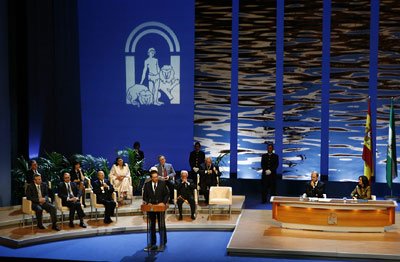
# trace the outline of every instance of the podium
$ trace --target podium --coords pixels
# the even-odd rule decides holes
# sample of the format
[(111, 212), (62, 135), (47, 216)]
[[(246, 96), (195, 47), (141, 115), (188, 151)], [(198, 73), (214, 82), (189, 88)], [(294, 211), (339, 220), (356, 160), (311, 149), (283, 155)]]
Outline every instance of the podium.
[[(166, 233), (165, 218), (165, 212), (167, 208), (167, 206), (166, 205), (162, 206), (160, 205), (145, 204), (141, 205), (141, 211), (145, 211), (147, 215), (147, 246), (144, 251), (149, 251), (160, 252), (164, 251), (165, 247), (165, 237)], [(158, 213), (160, 217), (158, 226), (160, 238), (160, 245), (153, 248), (152, 249), (151, 238), (151, 218), (153, 215), (154, 219), (154, 231), (157, 231), (155, 226), (157, 218)], [(156, 236), (156, 232), (152, 233)]]

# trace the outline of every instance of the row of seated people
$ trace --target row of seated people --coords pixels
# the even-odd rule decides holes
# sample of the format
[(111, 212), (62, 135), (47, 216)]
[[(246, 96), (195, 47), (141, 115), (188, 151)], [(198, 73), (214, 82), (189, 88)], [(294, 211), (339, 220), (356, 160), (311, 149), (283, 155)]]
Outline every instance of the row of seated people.
[[(60, 230), (57, 225), (56, 210), (55, 206), (50, 202), (49, 198), (48, 187), (46, 183), (42, 183), (41, 174), (34, 174), (33, 183), (29, 184), (26, 191), (26, 195), (28, 200), (32, 201), (32, 209), (36, 214), (38, 228), (44, 229), (42, 218), (43, 210), (45, 210), (50, 214), (52, 223), (52, 228), (58, 231)], [(80, 220), (80, 226), (86, 228), (84, 221), (85, 214), (82, 208), (81, 200), (82, 194), (76, 183), (71, 181), (71, 177), (69, 173), (63, 173), (63, 181), (58, 186), (58, 197), (62, 200), (62, 205), (69, 208), (69, 226), (74, 227), (73, 220), (76, 212)], [(97, 203), (105, 205), (105, 214), (104, 223), (112, 223), (111, 216), (113, 217), (116, 204), (112, 198), (114, 189), (110, 181), (104, 178), (104, 171), (99, 171), (97, 175), (98, 179), (93, 184), (93, 191), (97, 199)], [(178, 196), (179, 219), (182, 220), (182, 205), (185, 200), (190, 204), (191, 210), (191, 217), (195, 220), (194, 211), (195, 213), (194, 191), (196, 184), (190, 179), (188, 179), (188, 171), (181, 171), (181, 178), (176, 181), (175, 186), (178, 192)], [(155, 178), (145, 184), (144, 188), (152, 184), (153, 194), (150, 198), (154, 196), (162, 187), (157, 187), (157, 184), (167, 183), (163, 181), (158, 182), (158, 175), (154, 175)], [(169, 189), (166, 185), (167, 195), (167, 202), (169, 197)], [(155, 167), (151, 171), (155, 172)], [(146, 199), (145, 194), (143, 199)]]
[[(26, 198), (32, 202), (32, 210), (34, 210), (36, 214), (38, 228), (44, 229), (42, 218), (43, 210), (46, 210), (50, 214), (52, 223), (52, 228), (57, 231), (60, 230), (57, 225), (56, 207), (51, 203), (49, 195), (49, 189), (47, 183), (42, 183), (42, 179), (40, 174), (34, 174), (33, 183), (29, 184), (26, 189)], [(74, 221), (75, 211), (80, 219), (80, 226), (86, 228), (84, 221), (85, 214), (83, 210), (81, 200), (83, 195), (76, 183), (71, 181), (71, 177), (69, 173), (63, 173), (63, 181), (58, 186), (58, 196), (62, 202), (62, 206), (68, 207), (70, 211), (69, 216), (69, 226), (74, 227), (73, 219)], [(96, 194), (97, 203), (105, 206), (105, 212), (104, 223), (108, 224), (112, 222), (111, 218), (114, 214), (116, 203), (113, 199), (112, 196), (114, 189), (109, 180), (105, 179), (103, 171), (99, 171), (97, 175), (98, 179), (92, 184), (93, 193)]]
[[(324, 197), (325, 193), (325, 185), (326, 184), (321, 181), (319, 181), (319, 176), (318, 172), (314, 171), (311, 175), (311, 181), (307, 182), (305, 186), (305, 191), (304, 196), (309, 197), (318, 197), (320, 198)], [(365, 176), (359, 176), (359, 180), (358, 184), (355, 188), (351, 193), (350, 195), (352, 199), (360, 199), (367, 200), (371, 199), (371, 186), (370, 186), (368, 178)]]

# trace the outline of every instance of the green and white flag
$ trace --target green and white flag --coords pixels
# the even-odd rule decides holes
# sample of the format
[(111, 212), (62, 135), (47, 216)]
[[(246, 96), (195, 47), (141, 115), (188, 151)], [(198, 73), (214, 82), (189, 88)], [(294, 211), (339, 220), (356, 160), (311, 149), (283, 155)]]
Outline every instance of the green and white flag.
[(392, 98), (390, 113), (390, 122), (389, 126), (388, 143), (387, 159), (386, 166), (386, 174), (387, 184), (390, 189), (392, 189), (392, 182), (397, 176), (397, 165), (396, 148), (395, 121), (393, 105), (393, 100)]

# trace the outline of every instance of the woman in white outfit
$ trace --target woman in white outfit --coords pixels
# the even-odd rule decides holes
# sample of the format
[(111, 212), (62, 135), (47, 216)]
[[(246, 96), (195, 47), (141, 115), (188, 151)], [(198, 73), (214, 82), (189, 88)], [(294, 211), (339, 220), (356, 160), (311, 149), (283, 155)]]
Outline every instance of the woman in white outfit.
[(112, 167), (109, 176), (110, 181), (114, 188), (118, 193), (119, 199), (122, 200), (125, 198), (130, 199), (132, 198), (132, 192), (131, 179), (130, 170), (128, 164), (124, 163), (123, 159), (119, 157), (118, 156), (115, 163)]

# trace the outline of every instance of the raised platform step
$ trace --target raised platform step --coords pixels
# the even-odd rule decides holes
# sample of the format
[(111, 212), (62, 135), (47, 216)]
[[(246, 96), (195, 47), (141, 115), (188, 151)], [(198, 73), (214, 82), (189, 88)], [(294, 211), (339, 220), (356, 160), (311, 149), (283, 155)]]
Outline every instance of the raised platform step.
[[(11, 226), (21, 225), (23, 221), (23, 214), (21, 210), (21, 205), (16, 205), (18, 206), (4, 207), (0, 208), (0, 228)], [(132, 201), (128, 200), (124, 201), (124, 204), (120, 205), (118, 212), (118, 216), (139, 215), (143, 214), (140, 208), (142, 201), (141, 197), (135, 196)], [(233, 196), (232, 213), (240, 213), (244, 206), (245, 196)], [(229, 213), (229, 208), (226, 206), (212, 206), (212, 212), (218, 214), (222, 214)], [(201, 200), (198, 206), (197, 204), (197, 213), (203, 214), (208, 213), (209, 207)], [(86, 215), (86, 218), (90, 218), (94, 210), (94, 208), (92, 212), (89, 204), (84, 210)], [(171, 203), (166, 213), (173, 214), (175, 206)], [(183, 213), (190, 213), (190, 207), (187, 205), (183, 205)], [(31, 217), (25, 215), (25, 224), (30, 226), (31, 222)], [(48, 214), (43, 214), (43, 222), (48, 222), (50, 218)], [(100, 217), (104, 215), (104, 208), (98, 209)], [(58, 220), (61, 221), (61, 214), (58, 210)], [(68, 213), (64, 213), (65, 218), (68, 219)], [(87, 203), (88, 205), (90, 201), (87, 199)]]
[[(41, 230), (35, 226), (32, 231), (30, 226), (20, 227), (22, 226), (9, 226), (0, 229), (0, 244), (10, 247), (16, 248), (43, 243), (68, 239), (89, 237), (110, 234), (121, 234), (139, 232), (145, 232), (147, 223), (146, 215), (135, 215), (133, 216), (125, 216), (119, 217), (117, 222), (113, 217), (114, 222), (110, 224), (104, 224), (102, 219), (97, 220), (93, 219), (86, 220), (87, 228), (80, 228), (77, 220), (73, 229), (68, 226), (68, 221), (63, 224), (57, 223), (62, 230), (58, 232), (51, 229), (51, 225), (47, 224), (47, 229)], [(214, 215), (210, 216), (207, 214), (199, 213), (194, 221), (188, 215), (184, 215), (182, 221), (178, 220), (178, 216), (173, 214), (166, 215), (166, 221), (167, 231), (188, 230), (188, 231), (199, 230), (222, 230), (233, 231), (240, 214), (235, 213), (230, 216), (225, 214), (223, 215)]]

